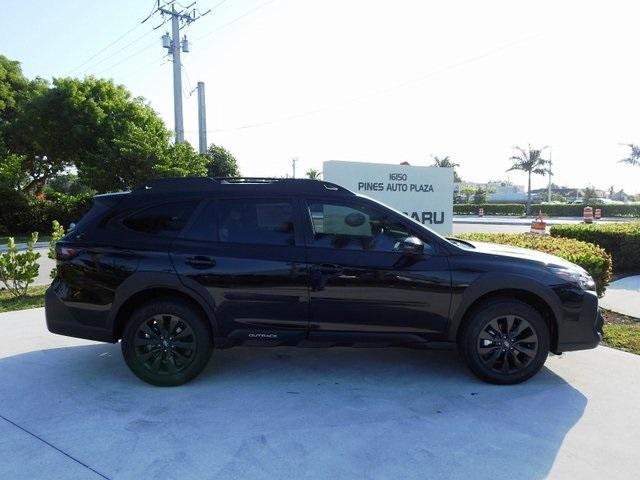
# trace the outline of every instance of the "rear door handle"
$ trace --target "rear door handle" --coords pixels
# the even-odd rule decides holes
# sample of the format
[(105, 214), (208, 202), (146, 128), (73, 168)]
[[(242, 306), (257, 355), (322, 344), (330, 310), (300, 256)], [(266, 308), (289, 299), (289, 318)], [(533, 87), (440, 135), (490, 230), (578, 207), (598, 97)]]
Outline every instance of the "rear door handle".
[(199, 256), (188, 257), (185, 262), (186, 263), (194, 268), (201, 269), (212, 268), (216, 266), (216, 261), (212, 258), (207, 256), (203, 256), (197, 255)]

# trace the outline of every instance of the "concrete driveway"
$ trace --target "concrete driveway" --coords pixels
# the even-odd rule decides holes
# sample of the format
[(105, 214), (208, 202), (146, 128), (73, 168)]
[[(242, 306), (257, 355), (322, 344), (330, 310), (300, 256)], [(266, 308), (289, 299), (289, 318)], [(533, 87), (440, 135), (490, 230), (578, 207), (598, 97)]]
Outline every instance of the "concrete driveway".
[(216, 352), (204, 374), (184, 387), (165, 389), (146, 385), (130, 374), (122, 361), (118, 345), (100, 344), (51, 335), (45, 329), (42, 309), (0, 314), (0, 479), (79, 478), (137, 479), (142, 478), (179, 479), (427, 479), (458, 478), (462, 479), (637, 478), (640, 467), (640, 357), (607, 348), (548, 358), (547, 367), (535, 378), (520, 386), (500, 387), (479, 382), (467, 372), (455, 352), (400, 349), (257, 349), (242, 348)]

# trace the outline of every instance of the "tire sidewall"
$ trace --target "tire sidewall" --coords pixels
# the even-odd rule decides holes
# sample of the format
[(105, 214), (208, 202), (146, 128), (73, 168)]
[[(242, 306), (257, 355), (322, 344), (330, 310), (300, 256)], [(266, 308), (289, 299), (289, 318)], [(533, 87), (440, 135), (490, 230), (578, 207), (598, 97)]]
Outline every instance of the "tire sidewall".
[[(538, 372), (545, 363), (549, 350), (549, 329), (541, 314), (534, 308), (527, 304), (516, 300), (503, 300), (486, 304), (476, 310), (466, 324), (462, 333), (460, 345), (464, 360), (475, 375), (482, 379), (491, 383), (502, 384), (514, 384), (522, 382), (530, 378)], [(476, 348), (479, 335), (487, 322), (502, 315), (514, 315), (527, 319), (538, 338), (538, 350), (535, 356), (525, 368), (517, 372), (505, 375), (494, 371), (483, 363)]]
[[(148, 302), (134, 311), (124, 328), (121, 344), (122, 351), (125, 362), (134, 374), (147, 383), (160, 386), (174, 386), (181, 385), (191, 380), (201, 372), (208, 363), (212, 350), (211, 330), (198, 313), (184, 301), (169, 299), (167, 300)], [(184, 370), (171, 376), (153, 374), (137, 359), (135, 352), (134, 339), (139, 326), (153, 316), (160, 314), (170, 314), (179, 317), (188, 324), (194, 334), (196, 342), (196, 352), (194, 361)]]

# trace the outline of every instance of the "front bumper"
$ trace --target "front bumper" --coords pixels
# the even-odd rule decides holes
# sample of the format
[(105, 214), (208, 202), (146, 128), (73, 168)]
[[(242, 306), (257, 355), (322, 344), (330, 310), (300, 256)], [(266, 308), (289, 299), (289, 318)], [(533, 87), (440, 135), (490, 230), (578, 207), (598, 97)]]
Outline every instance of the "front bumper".
[(45, 294), (45, 314), (47, 329), (53, 333), (73, 337), (112, 343), (114, 342), (113, 335), (111, 331), (104, 327), (101, 318), (103, 315), (89, 308), (83, 309), (81, 305), (69, 308), (56, 292), (56, 285), (60, 285), (55, 281), (47, 290)]
[(557, 346), (554, 353), (559, 353), (567, 351), (583, 350), (595, 348), (600, 342), (602, 338), (602, 331), (604, 320), (598, 308), (598, 298), (594, 292), (574, 290), (570, 292), (564, 290), (561, 294), (563, 317), (558, 319)]

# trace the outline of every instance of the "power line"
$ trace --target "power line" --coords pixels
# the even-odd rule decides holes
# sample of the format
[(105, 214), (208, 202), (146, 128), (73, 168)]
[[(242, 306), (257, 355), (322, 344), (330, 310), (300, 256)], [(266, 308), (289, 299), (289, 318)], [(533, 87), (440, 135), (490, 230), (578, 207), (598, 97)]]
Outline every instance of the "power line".
[(155, 40), (144, 47), (134, 52), (130, 55), (126, 57), (104, 69), (95, 74), (97, 76), (101, 75), (105, 72), (114, 68), (145, 51), (157, 45), (157, 40), (153, 39)]
[(101, 49), (82, 63), (74, 68), (68, 72), (68, 76), (69, 75), (78, 70), (85, 65), (117, 43), (142, 25), (138, 22), (134, 27), (128, 30), (106, 46)]
[(85, 61), (68, 72), (67, 76), (78, 70), (82, 67), (90, 62), (101, 54), (107, 50), (141, 26), (144, 23), (153, 15), (154, 11), (153, 8), (148, 16), (140, 22), (136, 23), (133, 27), (128, 30), (111, 42), (87, 59)]
[(227, 1), (228, 0), (221, 0), (221, 1), (217, 3), (217, 4), (210, 8), (211, 11), (217, 10), (216, 9)]
[[(103, 58), (94, 64), (89, 67), (85, 68), (82, 72), (83, 74), (121, 53), (126, 48), (136, 43), (147, 36), (154, 31), (148, 31), (136, 38), (108, 56)], [(156, 45), (156, 40), (154, 40), (153, 44), (149, 44), (149, 46), (143, 49), (138, 51), (139, 52), (151, 47), (151, 45)], [(116, 66), (123, 62), (117, 62), (112, 66)], [(113, 67), (108, 67), (108, 68), (100, 72), (101, 73)], [(130, 56), (126, 58), (132, 58)]]
[(409, 86), (413, 84), (421, 82), (435, 76), (471, 63), (476, 62), (517, 45), (531, 40), (540, 36), (542, 34), (535, 34), (510, 42), (478, 55), (453, 63), (441, 68), (415, 78), (404, 81), (397, 84), (335, 103), (311, 110), (290, 115), (262, 122), (244, 125), (230, 128), (210, 130), (207, 132), (214, 133), (225, 132), (256, 128), (293, 120), (300, 118), (325, 112), (325, 111), (361, 101), (369, 98), (385, 94), (395, 90)]
[(156, 58), (152, 61), (141, 65), (133, 70), (126, 73), (125, 75), (118, 78), (119, 81), (130, 78), (133, 75), (138, 72), (146, 69), (152, 66), (158, 66), (160, 67), (169, 62), (169, 59), (164, 55)]
[(219, 31), (249, 15), (276, 1), (277, 0), (269, 0), (248, 11), (247, 11), (239, 16), (228, 22), (200, 36), (195, 39), (196, 41), (207, 37)]

